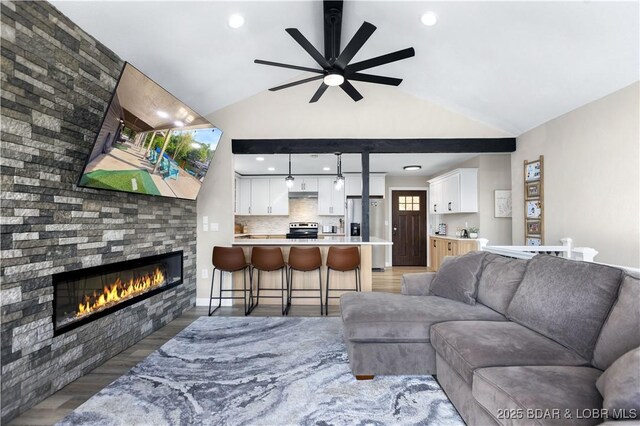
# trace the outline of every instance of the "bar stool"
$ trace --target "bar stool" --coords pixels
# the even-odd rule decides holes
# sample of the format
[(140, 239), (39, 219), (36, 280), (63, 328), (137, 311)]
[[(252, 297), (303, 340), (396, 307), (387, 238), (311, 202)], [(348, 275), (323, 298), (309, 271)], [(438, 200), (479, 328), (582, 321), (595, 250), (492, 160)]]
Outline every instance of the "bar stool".
[[(257, 270), (257, 291), (255, 304), (250, 309), (249, 313), (258, 306), (260, 298), (260, 271), (268, 272), (281, 271), (281, 284), (280, 288), (266, 288), (262, 290), (281, 290), (282, 315), (288, 315), (289, 305), (287, 296), (288, 294), (288, 274), (286, 274), (286, 265), (280, 247), (253, 247), (251, 257), (251, 271), (250, 275), (253, 277), (255, 273), (254, 270)], [(277, 298), (280, 296), (267, 296), (263, 295), (262, 298)], [(288, 302), (285, 307), (285, 300)]]
[[(339, 296), (329, 297), (329, 291), (361, 291), (360, 284), (361, 279), (360, 272), (360, 255), (358, 247), (329, 247), (326, 264), (327, 268), (327, 279), (325, 301), (325, 315), (328, 315), (329, 299), (332, 298), (339, 298)], [(340, 288), (330, 289), (330, 272), (331, 270), (343, 272), (355, 271), (355, 288)]]
[[(209, 317), (221, 306), (221, 300), (238, 299), (242, 298), (244, 302), (244, 310), (245, 316), (249, 314), (251, 309), (251, 305), (247, 306), (247, 293), (249, 293), (249, 299), (252, 304), (252, 298), (251, 273), (242, 248), (238, 247), (226, 247), (214, 246), (212, 254), (212, 263), (214, 267), (212, 275), (212, 279), (209, 308)], [(212, 311), (212, 304), (216, 269), (220, 271), (220, 284), (218, 296), (218, 306)], [(233, 273), (243, 270), (243, 289), (233, 289)], [(231, 274), (231, 289), (222, 289), (223, 277), (223, 272), (227, 272)], [(242, 292), (242, 296), (233, 296), (223, 297), (222, 292)], [(249, 268), (250, 276), (250, 284), (247, 290), (246, 273)]]
[[(288, 272), (289, 276), (288, 279), (289, 285), (288, 304), (290, 307), (292, 298), (308, 299), (316, 296), (294, 296), (292, 295), (294, 291), (319, 291), (320, 310), (321, 316), (323, 313), (322, 283), (321, 275), (322, 259), (319, 247), (304, 248), (298, 247), (291, 247), (288, 258)], [(293, 289), (293, 270), (303, 272), (308, 272), (318, 270), (319, 285), (318, 289)]]

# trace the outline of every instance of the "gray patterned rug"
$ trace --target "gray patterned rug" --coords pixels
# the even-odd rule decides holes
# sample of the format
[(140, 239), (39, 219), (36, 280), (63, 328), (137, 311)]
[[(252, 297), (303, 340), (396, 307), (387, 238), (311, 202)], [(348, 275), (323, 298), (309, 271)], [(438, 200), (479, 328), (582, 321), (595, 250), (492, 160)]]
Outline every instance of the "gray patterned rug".
[(282, 425), (289, 424), (320, 425), (409, 424), (462, 425), (462, 421), (435, 380), (429, 376), (379, 376), (370, 381), (356, 381), (350, 371), (339, 318), (263, 318), (201, 317), (138, 365), (87, 401), (58, 424), (65, 425)]

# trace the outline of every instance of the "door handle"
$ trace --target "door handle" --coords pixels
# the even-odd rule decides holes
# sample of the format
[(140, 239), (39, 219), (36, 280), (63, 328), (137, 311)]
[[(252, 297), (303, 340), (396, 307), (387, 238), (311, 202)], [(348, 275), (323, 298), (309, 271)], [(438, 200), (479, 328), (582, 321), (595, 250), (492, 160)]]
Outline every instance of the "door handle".
[(433, 243), (433, 247), (436, 248), (436, 241), (434, 238)]
[(452, 211), (452, 202), (449, 202), (448, 205), (448, 210), (451, 211)]
[(448, 242), (448, 251), (451, 251), (451, 242)]
[(433, 210), (435, 211), (433, 212), (437, 212), (437, 204), (434, 204)]

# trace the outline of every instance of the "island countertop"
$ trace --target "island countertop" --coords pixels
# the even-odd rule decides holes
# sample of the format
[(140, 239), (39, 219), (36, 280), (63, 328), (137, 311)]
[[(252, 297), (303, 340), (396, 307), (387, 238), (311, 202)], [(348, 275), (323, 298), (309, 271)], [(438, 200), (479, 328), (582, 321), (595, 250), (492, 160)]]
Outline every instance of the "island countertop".
[(362, 246), (389, 246), (394, 244), (390, 241), (371, 236), (370, 241), (362, 241), (362, 237), (340, 236), (333, 236), (329, 237), (325, 235), (324, 238), (318, 239), (275, 239), (235, 238), (232, 244), (234, 246), (338, 246), (342, 245), (351, 246), (355, 245)]

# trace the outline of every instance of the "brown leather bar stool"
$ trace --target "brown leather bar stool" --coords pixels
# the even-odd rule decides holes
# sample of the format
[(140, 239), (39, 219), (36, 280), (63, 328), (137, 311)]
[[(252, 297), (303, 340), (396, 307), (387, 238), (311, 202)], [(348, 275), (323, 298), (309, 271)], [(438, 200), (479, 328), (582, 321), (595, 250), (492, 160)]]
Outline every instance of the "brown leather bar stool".
[[(327, 281), (326, 288), (325, 311), (325, 315), (328, 315), (329, 299), (332, 298), (339, 298), (339, 296), (329, 297), (329, 291), (361, 291), (360, 284), (361, 279), (360, 272), (360, 255), (358, 247), (329, 247), (326, 264), (327, 268)], [(340, 288), (330, 289), (330, 270), (344, 272), (355, 271), (355, 288)]]
[[(300, 247), (291, 247), (288, 258), (288, 279), (289, 285), (288, 304), (290, 307), (292, 298), (308, 299), (316, 296), (293, 296), (293, 291), (300, 291), (304, 292), (313, 291), (319, 291), (319, 296), (321, 316), (323, 313), (322, 283), (321, 275), (322, 259), (319, 247), (304, 248)], [(318, 270), (319, 286), (317, 289), (294, 289), (293, 284), (293, 271), (308, 272)]]
[[(251, 273), (242, 248), (238, 247), (226, 247), (214, 246), (212, 256), (212, 263), (214, 267), (212, 277), (211, 290), (209, 308), (209, 317), (221, 306), (221, 300), (238, 299), (243, 299), (245, 316), (250, 313), (253, 297), (252, 299)], [(216, 270), (220, 271), (220, 285), (218, 295), (218, 306), (212, 311), (211, 309), (212, 305)], [(233, 273), (238, 271), (243, 271), (243, 289), (233, 289)], [(231, 289), (222, 289), (223, 277), (223, 272), (227, 272), (231, 274)], [(233, 296), (222, 297), (223, 292), (227, 293), (242, 292), (242, 296)], [(247, 289), (246, 271), (249, 269), (250, 275), (250, 283)], [(249, 307), (247, 304), (247, 294), (249, 294)]]
[[(260, 298), (260, 272), (268, 272), (281, 271), (281, 284), (280, 288), (266, 288), (262, 290), (281, 290), (281, 296), (261, 296), (264, 298), (281, 298), (282, 306), (282, 315), (287, 315), (289, 310), (288, 297), (288, 274), (286, 274), (286, 264), (284, 260), (281, 248), (277, 247), (253, 247), (251, 257), (251, 277), (256, 273), (252, 271), (257, 270), (257, 286), (256, 300), (249, 312), (250, 312), (258, 306)], [(285, 307), (285, 302), (287, 303)]]

